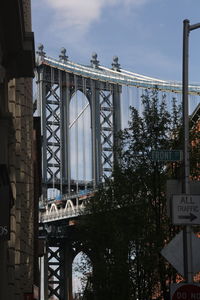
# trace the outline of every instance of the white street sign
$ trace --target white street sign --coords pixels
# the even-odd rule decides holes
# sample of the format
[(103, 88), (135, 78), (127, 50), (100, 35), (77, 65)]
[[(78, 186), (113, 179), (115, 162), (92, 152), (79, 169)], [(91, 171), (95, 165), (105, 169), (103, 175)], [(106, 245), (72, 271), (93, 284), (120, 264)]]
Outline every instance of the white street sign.
[[(183, 244), (183, 231), (181, 231), (162, 249), (161, 253), (178, 272), (180, 274), (184, 277), (184, 265)], [(193, 274), (194, 274), (200, 271), (200, 258), (199, 254), (200, 250), (200, 238), (198, 238), (193, 232), (191, 236), (192, 240), (192, 266)]]
[(161, 253), (178, 272), (180, 274), (183, 276), (184, 276), (183, 254), (183, 232), (181, 231), (162, 249)]
[(199, 225), (200, 223), (200, 195), (189, 195), (183, 194), (181, 195), (173, 195), (172, 200), (171, 206), (172, 214), (172, 223), (176, 225)]

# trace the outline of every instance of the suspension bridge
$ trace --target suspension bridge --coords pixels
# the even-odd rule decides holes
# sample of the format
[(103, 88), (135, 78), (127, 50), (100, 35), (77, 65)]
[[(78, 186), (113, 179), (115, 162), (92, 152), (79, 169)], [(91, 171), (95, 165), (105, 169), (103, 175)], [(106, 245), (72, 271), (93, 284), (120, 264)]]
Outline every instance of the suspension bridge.
[[(135, 96), (136, 106), (140, 101), (140, 94), (146, 89), (156, 89), (160, 92), (181, 97), (182, 89), (182, 84), (179, 82), (163, 80), (135, 73), (122, 69), (119, 63), (118, 57), (114, 57), (110, 68), (100, 65), (97, 54), (93, 52), (89, 66), (76, 63), (69, 60), (63, 47), (58, 59), (52, 58), (46, 55), (43, 45), (40, 45), (37, 52), (36, 82), (37, 86), (37, 113), (41, 119), (42, 143), (42, 194), (40, 203), (39, 216), (40, 223), (47, 234), (47, 257), (43, 264), (43, 271), (44, 291), (49, 299), (72, 300), (72, 262), (77, 253), (81, 251), (82, 243), (73, 233), (72, 226), (75, 220), (84, 210), (85, 201), (93, 196), (95, 191), (99, 185), (112, 175), (113, 165), (116, 155), (113, 150), (118, 142), (116, 135), (122, 127), (122, 118), (127, 110), (131, 102), (123, 99), (125, 93), (125, 98)], [(200, 91), (200, 84), (189, 84), (189, 94), (199, 101)], [(126, 108), (123, 113), (123, 104)]]

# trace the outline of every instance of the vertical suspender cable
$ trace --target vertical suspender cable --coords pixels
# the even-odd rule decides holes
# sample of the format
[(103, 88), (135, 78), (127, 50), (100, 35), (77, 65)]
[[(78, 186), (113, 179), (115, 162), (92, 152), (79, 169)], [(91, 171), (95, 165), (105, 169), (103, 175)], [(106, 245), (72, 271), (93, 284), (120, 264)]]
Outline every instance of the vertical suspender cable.
[(134, 88), (136, 89), (136, 103), (140, 104), (138, 105), (140, 106), (142, 100), (139, 94), (139, 88), (138, 87)]
[(69, 75), (70, 74), (66, 73), (66, 95), (67, 107), (66, 111), (67, 117), (67, 146), (66, 144), (67, 150), (67, 169), (68, 193), (69, 195), (71, 192), (71, 146), (70, 148), (71, 142), (71, 131), (69, 127), (70, 120), (69, 118), (70, 114), (69, 109), (70, 111), (70, 82)]
[(120, 129), (124, 129), (124, 118), (125, 120), (124, 115), (124, 103), (126, 99), (125, 96), (125, 87), (122, 86), (122, 94), (121, 109), (121, 124), (122, 128)]
[(189, 97), (189, 114), (191, 115), (194, 110), (197, 106), (199, 101), (198, 96), (194, 95), (188, 95)]
[[(78, 119), (76, 120), (75, 131), (75, 144), (76, 162), (75, 160), (76, 166), (76, 192), (78, 192), (78, 188), (79, 188), (78, 184), (79, 174), (79, 161), (78, 144), (78, 139), (79, 141), (78, 136)], [(75, 91), (75, 118), (77, 118), (78, 114), (78, 105), (77, 88), (77, 76), (75, 75), (74, 74)]]
[(137, 107), (136, 106), (134, 103), (134, 99), (133, 88), (130, 86), (128, 86), (129, 94), (129, 106), (133, 107)]
[(94, 82), (90, 77), (90, 81), (91, 99), (91, 119), (92, 137), (92, 154), (91, 158), (92, 172), (92, 179), (93, 189), (97, 188), (96, 187), (96, 164), (95, 147), (95, 127), (94, 129), (95, 123), (95, 118), (94, 101)]
[[(195, 103), (195, 99), (193, 95), (188, 95), (189, 101), (188, 99), (189, 105), (189, 114), (191, 114), (192, 110), (192, 104)], [(193, 100), (191, 104), (190, 98), (191, 99)]]
[(62, 74), (60, 70), (58, 72), (58, 80), (60, 92), (59, 103), (59, 110), (58, 112), (60, 116), (59, 120), (60, 122), (60, 127), (59, 131), (60, 139), (60, 154), (59, 152), (60, 158), (60, 193), (62, 196), (63, 190), (63, 161), (62, 163), (63, 155), (63, 137), (61, 133), (61, 130), (63, 130), (63, 125), (62, 127), (63, 121), (63, 116), (61, 112), (61, 109), (62, 105), (61, 101), (63, 101), (63, 97), (62, 82)]
[(182, 94), (178, 93), (177, 96), (177, 104), (182, 106)]
[(142, 90), (140, 98), (138, 100), (138, 110), (140, 117), (142, 114), (142, 109), (143, 111), (142, 106), (142, 101), (141, 103), (142, 99), (142, 95), (143, 97), (145, 93), (145, 89), (143, 88), (142, 87), (141, 92)]
[[(128, 84), (127, 86), (127, 91), (128, 105), (128, 110), (127, 115), (128, 113), (127, 118), (127, 120), (130, 120), (130, 107), (131, 103), (130, 98), (130, 92)], [(129, 124), (126, 124), (126, 128), (127, 126)]]
[[(82, 150), (83, 156), (83, 178), (85, 187), (86, 189), (86, 161), (85, 148), (86, 144), (85, 137), (85, 111), (82, 116), (82, 120), (83, 126), (82, 125), (83, 135), (82, 134), (83, 142), (83, 152)], [(82, 110), (83, 110), (85, 105), (84, 101), (86, 96), (86, 79), (82, 77), (83, 94), (82, 95)]]
[[(52, 174), (53, 172), (53, 180), (52, 184), (53, 190), (53, 195), (55, 195), (55, 158), (54, 154), (55, 146), (54, 135), (52, 138), (52, 151), (53, 155), (52, 160), (53, 170)], [(53, 94), (54, 78), (54, 70), (55, 69), (51, 68), (51, 94), (53, 97), (52, 92)], [(55, 114), (55, 110), (53, 107), (52, 112), (52, 132), (53, 134), (55, 129), (54, 126), (55, 126), (54, 123), (55, 119), (54, 112)]]
[[(111, 139), (112, 145), (112, 156), (111, 160), (112, 164), (112, 171), (113, 173), (113, 169), (114, 153), (114, 148), (113, 150), (114, 144), (114, 130), (113, 126), (114, 122), (114, 114), (113, 116), (114, 112), (113, 113), (114, 105), (114, 85), (112, 84), (110, 84), (110, 102), (108, 97), (108, 99), (109, 103), (111, 107), (110, 106), (111, 112), (111, 125), (112, 135)], [(112, 174), (109, 174), (109, 178), (110, 176)], [(108, 146), (109, 148), (109, 145)]]

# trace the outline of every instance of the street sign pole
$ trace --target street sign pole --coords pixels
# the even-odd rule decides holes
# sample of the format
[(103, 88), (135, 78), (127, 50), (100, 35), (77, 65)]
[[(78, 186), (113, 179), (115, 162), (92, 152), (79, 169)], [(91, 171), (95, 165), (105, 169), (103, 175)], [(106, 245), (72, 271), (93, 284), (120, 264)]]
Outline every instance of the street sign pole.
[[(189, 145), (189, 122), (188, 117), (189, 119), (188, 108), (188, 66), (189, 44), (189, 20), (184, 20), (183, 29), (183, 70), (182, 79), (183, 81), (182, 86), (183, 92), (182, 90), (183, 104), (183, 128), (184, 132), (183, 155), (184, 168), (183, 179), (183, 185), (182, 190), (183, 194), (190, 194), (189, 179), (189, 153), (188, 149)], [(192, 258), (191, 243), (191, 225), (186, 225), (183, 232), (183, 240), (184, 262), (184, 273), (186, 281), (189, 283), (193, 282)]]
[[(182, 101), (183, 107), (183, 124), (184, 134), (183, 153), (184, 171), (182, 193), (188, 195), (190, 194), (189, 179), (189, 173), (190, 169), (189, 164), (189, 153), (188, 149), (189, 145), (189, 125), (188, 102), (188, 67), (189, 45), (189, 32), (195, 29), (200, 28), (200, 23), (191, 25), (187, 19), (183, 21), (183, 59), (182, 82), (182, 93), (183, 97)], [(184, 229), (184, 239), (183, 237), (184, 244), (184, 270), (185, 278), (189, 284), (190, 283), (193, 282), (192, 258), (191, 239), (191, 225), (186, 225)]]

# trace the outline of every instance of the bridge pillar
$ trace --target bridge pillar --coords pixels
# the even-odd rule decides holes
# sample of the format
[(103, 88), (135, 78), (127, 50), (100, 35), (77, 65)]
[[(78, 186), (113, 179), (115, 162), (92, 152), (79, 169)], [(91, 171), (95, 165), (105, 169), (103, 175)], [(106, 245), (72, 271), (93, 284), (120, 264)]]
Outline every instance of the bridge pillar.
[(92, 172), (93, 186), (94, 188), (100, 183), (102, 175), (101, 158), (101, 148), (100, 119), (100, 105), (99, 86), (99, 82), (94, 80), (91, 80), (91, 97), (90, 101), (91, 109), (91, 117), (92, 137)]
[(69, 74), (67, 73), (60, 72), (59, 80), (60, 80), (59, 86), (60, 86), (61, 109), (61, 145), (61, 163), (62, 161), (61, 168), (61, 188), (63, 189), (60, 194), (70, 193), (70, 183), (71, 175), (70, 168), (71, 170), (70, 157), (70, 148), (69, 127), (69, 115), (70, 99)]
[(59, 300), (73, 300), (72, 291), (72, 270), (73, 254), (71, 244), (66, 238), (58, 243), (54, 246), (48, 247), (48, 298), (54, 297)]
[(38, 97), (37, 101), (38, 115), (41, 119), (41, 126), (42, 140), (43, 146), (41, 150), (42, 150), (42, 173), (43, 179), (42, 190), (42, 194), (44, 198), (47, 198), (47, 184), (46, 186), (47, 180), (47, 155), (46, 151), (47, 147), (47, 140), (46, 121), (45, 123), (46, 115), (45, 116), (46, 108), (46, 102), (42, 99), (46, 99), (46, 91), (47, 87), (45, 79), (45, 69), (41, 67), (40, 67), (36, 73), (36, 81), (38, 89)]
[(65, 300), (73, 300), (72, 289), (72, 267), (73, 259), (71, 243), (70, 244), (67, 240), (65, 243), (64, 252), (65, 270)]
[(39, 260), (40, 278), (40, 299), (44, 300), (48, 300), (48, 260), (47, 253), (45, 253), (44, 256), (40, 257)]
[(120, 146), (120, 141), (118, 137), (117, 136), (119, 132), (121, 129), (121, 103), (120, 99), (121, 95), (121, 86), (116, 84), (114, 85), (113, 86), (113, 132), (114, 130), (113, 135), (114, 157), (114, 162), (117, 163), (118, 161), (117, 151), (114, 150)]

